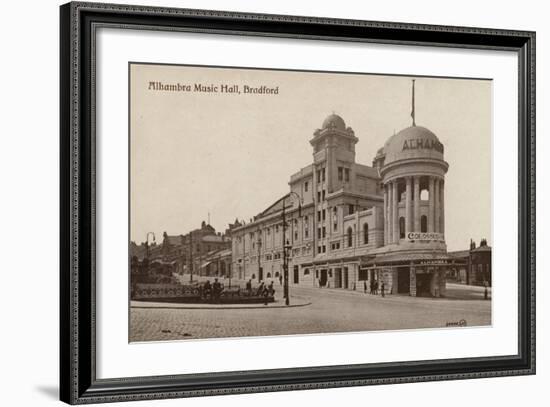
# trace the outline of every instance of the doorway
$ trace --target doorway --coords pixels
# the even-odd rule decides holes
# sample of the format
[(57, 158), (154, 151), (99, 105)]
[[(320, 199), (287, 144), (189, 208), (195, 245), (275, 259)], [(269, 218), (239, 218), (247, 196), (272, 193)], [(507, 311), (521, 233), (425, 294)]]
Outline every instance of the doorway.
[(263, 279), (263, 268), (261, 267), (259, 267), (258, 277), (258, 281), (261, 282)]
[(326, 269), (322, 269), (320, 274), (320, 278), (319, 283), (320, 287), (325, 287), (327, 283), (327, 271)]
[(417, 287), (416, 292), (417, 297), (431, 297), (431, 292), (430, 288), (432, 275), (428, 273), (418, 274), (418, 272), (417, 271), (416, 279), (416, 283)]
[(408, 267), (406, 268), (402, 268), (398, 269), (397, 293), (400, 294), (408, 294), (410, 291), (410, 272)]
[(293, 282), (294, 284), (298, 284), (299, 282), (299, 268), (298, 266), (294, 266), (293, 271)]
[(334, 287), (337, 288), (341, 288), (342, 286), (342, 269), (340, 268), (336, 268), (335, 270), (334, 268), (335, 273), (334, 278)]
[(348, 276), (348, 268), (346, 267), (344, 267), (343, 272), (343, 288), (348, 289), (348, 283), (349, 285)]

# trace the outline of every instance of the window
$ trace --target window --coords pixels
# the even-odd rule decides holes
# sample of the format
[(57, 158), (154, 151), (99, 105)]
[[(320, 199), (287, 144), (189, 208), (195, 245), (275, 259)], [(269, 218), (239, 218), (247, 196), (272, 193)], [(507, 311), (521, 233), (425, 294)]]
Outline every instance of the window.
[(348, 227), (347, 232), (347, 243), (348, 247), (352, 247), (353, 243), (353, 232), (351, 227)]
[(335, 221), (333, 225), (333, 230), (336, 231), (337, 231), (337, 222)]
[(307, 180), (304, 184), (304, 191), (307, 192), (308, 190), (308, 184)]
[(427, 219), (426, 215), (422, 215), (421, 218), (421, 231), (422, 233), (426, 233), (427, 231)]
[(339, 181), (343, 181), (343, 167), (338, 167), (338, 179)]
[(368, 280), (368, 270), (364, 270), (360, 269), (358, 275), (358, 280), (360, 281), (364, 281)]
[(321, 229), (319, 226), (318, 231), (318, 238), (321, 238), (321, 232), (322, 234)]
[(298, 240), (298, 233), (297, 230), (294, 234), (294, 240)]
[(322, 238), (325, 238), (326, 236), (326, 227), (323, 226), (322, 229)]
[(326, 192), (324, 189), (322, 192), (322, 200), (324, 201), (326, 197)]
[(369, 242), (369, 228), (367, 223), (364, 223), (363, 228), (363, 242), (364, 244), (368, 244)]
[(323, 253), (327, 252), (326, 251), (326, 247), (324, 244), (322, 247)]
[(311, 274), (310, 273), (310, 270), (308, 268), (304, 269), (304, 273), (303, 271), (304, 276), (307, 275)]
[(317, 193), (317, 200), (320, 201), (321, 199), (321, 193), (319, 190)]
[(404, 239), (405, 237), (405, 219), (404, 217), (400, 217), (399, 220), (399, 235), (400, 239)]
[(322, 211), (322, 220), (325, 221), (326, 219), (326, 211), (324, 208)]
[(354, 214), (354, 205), (350, 204), (349, 206), (348, 204), (348, 209), (349, 215)]
[(326, 172), (324, 167), (321, 171), (322, 171), (322, 180), (324, 183), (325, 179)]
[(345, 168), (344, 171), (344, 180), (345, 182), (349, 182), (350, 178), (350, 172), (349, 168)]

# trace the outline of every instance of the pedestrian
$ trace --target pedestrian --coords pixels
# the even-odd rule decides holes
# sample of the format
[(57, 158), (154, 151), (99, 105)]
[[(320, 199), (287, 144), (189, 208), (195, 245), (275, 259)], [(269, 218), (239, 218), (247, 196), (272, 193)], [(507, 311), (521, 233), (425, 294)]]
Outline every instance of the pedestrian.
[(219, 283), (218, 278), (215, 278), (215, 280), (212, 287), (214, 288), (212, 289), (214, 301), (217, 303), (220, 301), (221, 288), (221, 284)]
[(209, 280), (207, 280), (204, 285), (203, 288), (203, 293), (204, 299), (207, 299), (211, 297), (211, 292), (212, 288)]
[(373, 294), (376, 295), (378, 295), (378, 281), (377, 279), (374, 283), (374, 290)]
[(367, 284), (365, 280), (364, 282), (364, 292), (366, 295), (367, 291)]
[(382, 281), (381, 286), (381, 296), (384, 297), (385, 297), (385, 285), (384, 281)]
[(250, 296), (252, 292), (252, 283), (251, 279), (249, 279), (246, 284), (246, 289), (248, 296)]
[(263, 294), (264, 288), (264, 284), (265, 283), (261, 282), (257, 290), (257, 295), (260, 296)]
[(270, 285), (268, 287), (268, 295), (273, 296), (274, 296), (275, 292), (274, 286), (273, 285), (273, 281), (271, 281)]
[(281, 286), (282, 284), (283, 278), (281, 274), (279, 274), (279, 280)]

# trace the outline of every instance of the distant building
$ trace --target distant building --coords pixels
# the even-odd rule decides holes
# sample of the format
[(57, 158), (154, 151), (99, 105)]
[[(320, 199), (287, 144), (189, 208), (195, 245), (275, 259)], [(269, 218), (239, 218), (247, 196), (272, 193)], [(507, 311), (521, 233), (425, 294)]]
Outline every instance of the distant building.
[(191, 231), (185, 235), (179, 235), (171, 236), (164, 232), (163, 237), (162, 250), (163, 254), (167, 260), (174, 260), (178, 262), (178, 272), (198, 272), (203, 261), (208, 253), (230, 248), (231, 244), (230, 238), (224, 234), (219, 233), (210, 225), (203, 221), (200, 228)]
[[(355, 145), (360, 140), (340, 116), (334, 114), (327, 116), (320, 129), (314, 131), (310, 144), (313, 148), (313, 162), (290, 176), (290, 191), (256, 216), (250, 223), (233, 226), (232, 233), (233, 274), (240, 280), (252, 280), (278, 279), (283, 271), (284, 250), (283, 241), (288, 248), (289, 283), (321, 287), (356, 289), (375, 280), (384, 283), (386, 292), (438, 296), (445, 295), (446, 270), (449, 264), (444, 236), (445, 231), (444, 202), (444, 178), (449, 166), (443, 157), (443, 146), (434, 133), (423, 127), (413, 125), (392, 136), (378, 152), (371, 167), (355, 162)], [(286, 221), (284, 237), (282, 219), (284, 205)]]
[(482, 286), (486, 284), (492, 287), (492, 249), (487, 243), (487, 239), (481, 239), (479, 247), (477, 247), (474, 241), (470, 241), (470, 250), (449, 252), (449, 256), (453, 259), (453, 266), (449, 268), (448, 274), (448, 278), (459, 283)]
[(134, 242), (130, 242), (130, 256), (135, 269), (139, 269), (138, 264), (140, 264), (146, 259), (148, 260), (147, 265), (160, 267), (162, 265), (165, 269), (169, 269), (178, 273), (198, 273), (205, 258), (209, 253), (218, 252), (222, 250), (231, 248), (231, 241), (229, 237), (224, 234), (219, 233), (210, 225), (203, 221), (200, 228), (191, 231), (186, 234), (170, 235), (166, 232), (163, 233), (163, 238), (162, 243), (158, 244), (154, 243), (150, 244), (144, 243), (138, 245)]
[(205, 255), (202, 263), (201, 264), (199, 274), (203, 276), (230, 278), (232, 277), (231, 270), (232, 272), (232, 257), (231, 248), (227, 248), (210, 252)]

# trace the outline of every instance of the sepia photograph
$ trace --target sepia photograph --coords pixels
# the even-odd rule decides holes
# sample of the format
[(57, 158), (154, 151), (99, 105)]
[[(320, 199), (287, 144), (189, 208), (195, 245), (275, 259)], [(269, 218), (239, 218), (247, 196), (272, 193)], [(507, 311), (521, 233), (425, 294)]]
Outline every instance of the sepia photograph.
[(161, 341), (423, 329), (463, 329), (492, 325), (493, 270), (492, 265), (493, 174), (492, 81), (486, 78), (458, 78), (130, 62), (129, 67), (129, 248), (128, 252), (129, 342)]

